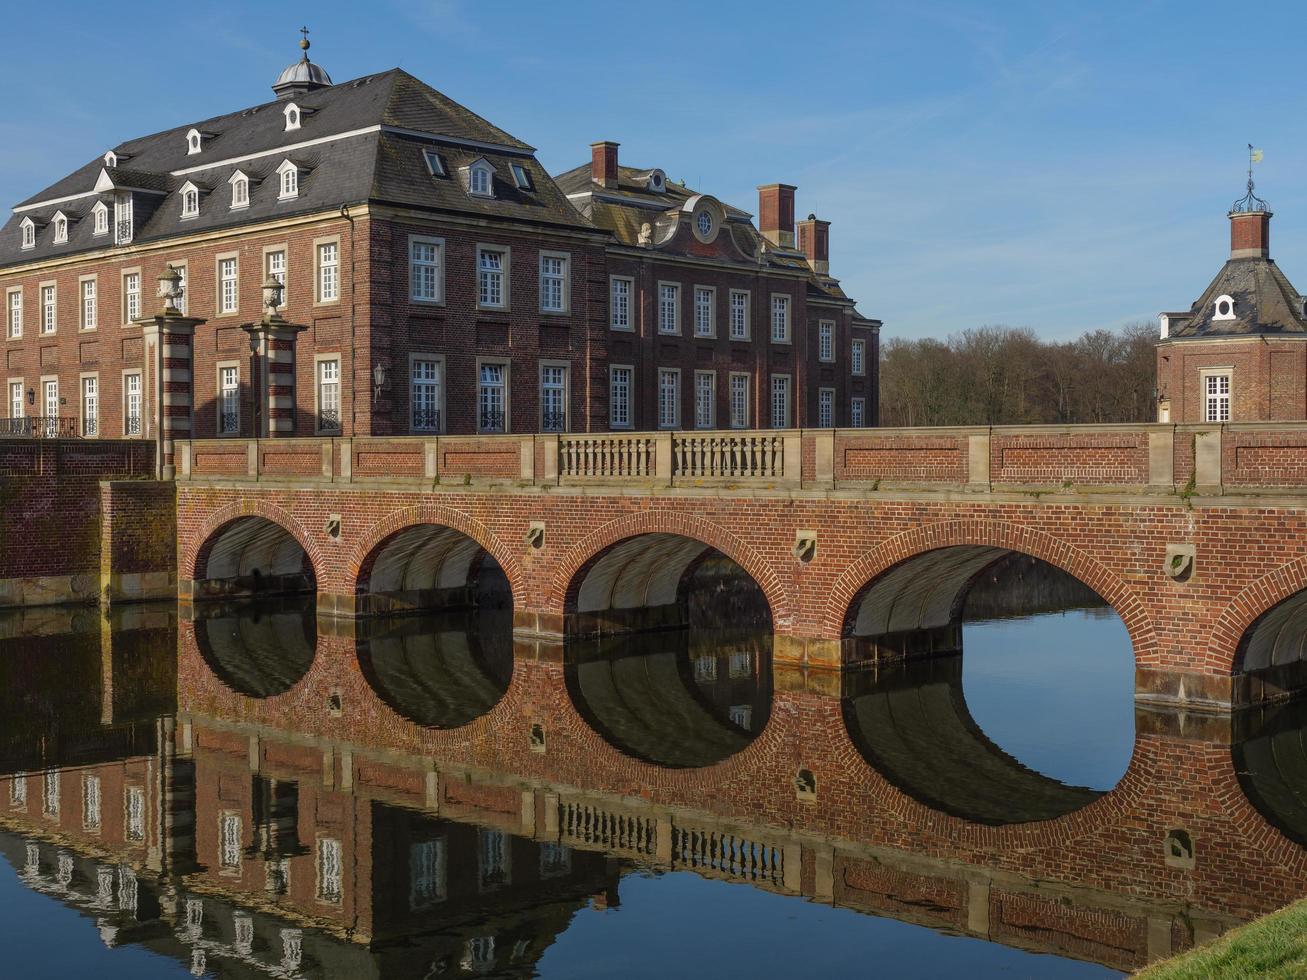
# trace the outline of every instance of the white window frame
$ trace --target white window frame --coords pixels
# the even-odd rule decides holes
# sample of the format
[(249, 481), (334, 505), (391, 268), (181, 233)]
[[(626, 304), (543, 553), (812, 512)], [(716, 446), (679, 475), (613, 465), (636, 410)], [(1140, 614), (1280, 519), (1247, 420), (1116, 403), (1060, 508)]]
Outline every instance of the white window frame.
[[(1203, 409), (1203, 421), (1209, 423), (1225, 423), (1233, 420), (1233, 367), (1224, 367), (1200, 370), (1200, 380)], [(1221, 379), (1225, 381), (1224, 392), (1219, 391)], [(1221, 417), (1221, 405), (1224, 405), (1224, 418)]]
[(851, 399), (850, 404), (850, 423), (853, 428), (862, 428), (866, 426), (865, 403), (865, 397), (858, 396)]
[(188, 156), (200, 153), (202, 149), (203, 136), (197, 129), (191, 128), (186, 135)]
[[(542, 360), (539, 365), (538, 378), (538, 397), (540, 432), (570, 432), (570, 362), (559, 360)], [(561, 428), (545, 428), (546, 372), (562, 371), (562, 408), (563, 420)], [(557, 385), (551, 384), (549, 390), (559, 390)]]
[[(215, 307), (217, 316), (238, 315), (240, 305), (240, 265), (238, 252), (219, 254), (215, 260)], [(231, 275), (226, 275), (227, 263), (230, 263)], [(231, 286), (230, 294), (226, 288), (230, 282)]]
[[(122, 372), (122, 432), (124, 438), (140, 438), (145, 436), (144, 411), (144, 385), (143, 372), (139, 369), (129, 369)], [(133, 433), (129, 431), (129, 420), (134, 416), (137, 420), (137, 431)]]
[(42, 772), (42, 813), (44, 817), (55, 819), (59, 817), (61, 806), (61, 779), (62, 771), (58, 769), (47, 769)]
[(98, 328), (98, 283), (97, 276), (93, 274), (79, 278), (79, 331), (92, 331)]
[(200, 216), (200, 192), (195, 184), (188, 181), (183, 186), (180, 192), (182, 201), (181, 216), (183, 220)]
[(729, 373), (728, 380), (729, 392), (729, 427), (735, 429), (747, 429), (750, 425), (751, 376), (750, 372), (742, 372), (734, 371)]
[(339, 304), (341, 291), (341, 248), (339, 236), (318, 239), (314, 240), (314, 274), (315, 305)]
[(79, 428), (83, 438), (95, 438), (99, 436), (99, 417), (100, 388), (98, 373), (89, 372), (79, 375)]
[(26, 406), (25, 397), (25, 380), (20, 378), (9, 378), (8, 383), (8, 399), (9, 419), (21, 419), (25, 417)]
[(67, 217), (62, 211), (57, 211), (52, 219), (53, 229), (53, 244), (60, 244), (67, 243), (68, 239), (68, 235), (69, 221)]
[(712, 370), (694, 370), (694, 395), (695, 429), (710, 430), (716, 428), (716, 403), (717, 391), (716, 386), (717, 372)]
[[(289, 249), (285, 243), (267, 246), (263, 250), (263, 265), (265, 279), (270, 276), (275, 277), (282, 284), (282, 301), (280, 309), (284, 310), (289, 302)], [(280, 270), (274, 267), (280, 263)], [(279, 262), (274, 257), (280, 257)]]
[[(316, 434), (340, 434), (343, 430), (343, 382), (342, 361), (339, 353), (315, 354), (314, 373), (314, 430)], [(334, 383), (336, 391), (335, 396), (338, 419), (335, 427), (324, 427), (321, 422), (324, 409), (323, 391), (330, 383)], [(324, 376), (324, 368), (325, 364), (335, 364), (334, 382), (329, 382)]]
[[(609, 298), (610, 310), (610, 330), (633, 333), (635, 327), (635, 320), (633, 314), (633, 304), (635, 293), (635, 279), (629, 276), (611, 275), (610, 280)], [(619, 284), (624, 288), (624, 295), (620, 295)]]
[[(239, 437), (241, 430), (241, 381), (240, 362), (236, 360), (219, 361), (215, 366), (215, 432), (219, 438), (230, 438)], [(235, 414), (235, 423), (232, 429), (224, 429), (224, 415), (229, 414), (226, 410), (229, 404), (229, 393), (234, 393), (230, 400), (230, 405), (233, 410), (230, 414)], [(229, 372), (233, 375), (234, 386), (226, 386), (223, 376)]]
[(855, 376), (866, 376), (866, 338), (854, 338), (851, 342), (851, 373)]
[[(539, 255), (539, 309), (542, 314), (565, 315), (570, 313), (570, 286), (571, 274), (570, 253), (561, 251), (548, 251), (542, 250)], [(546, 305), (546, 283), (557, 283), (558, 295), (558, 305)], [(546, 274), (545, 268), (548, 261), (557, 261), (561, 263), (561, 272)]]
[(836, 345), (835, 341), (836, 325), (834, 320), (818, 320), (818, 360), (824, 363), (834, 363), (836, 359)]
[[(477, 309), (504, 311), (510, 309), (510, 291), (511, 249), (507, 246), (479, 242), (476, 247), (476, 267)], [(498, 276), (500, 297), (498, 303), (484, 301), (487, 294), (486, 287), (492, 280), (485, 277)], [(483, 256), (496, 252), (500, 257), (500, 267), (497, 271), (483, 266)]]
[(29, 250), (35, 248), (36, 242), (36, 235), (35, 222), (29, 217), (24, 217), (20, 223), (21, 247), (24, 250)]
[(694, 336), (700, 338), (715, 338), (717, 334), (715, 317), (716, 303), (716, 288), (711, 286), (695, 285), (693, 302), (694, 312)]
[(443, 177), (447, 176), (447, 171), (443, 159), (435, 149), (428, 148), (424, 148), (423, 153), (424, 161), (429, 174), (434, 177)]
[(92, 210), (93, 220), (93, 236), (99, 236), (108, 234), (110, 229), (109, 218), (109, 207), (102, 201), (98, 201)]
[[(791, 427), (792, 419), (793, 388), (792, 375), (782, 372), (770, 374), (768, 390), (769, 396), (769, 421), (771, 429), (787, 429)], [(778, 403), (777, 396), (782, 387), (785, 395), (779, 414), (777, 410)]]
[(218, 858), (217, 863), (221, 873), (238, 873), (241, 866), (244, 843), (242, 818), (240, 814), (230, 811), (221, 811), (218, 815), (218, 838), (217, 842)]
[(532, 190), (532, 182), (529, 174), (521, 163), (514, 162), (510, 164), (510, 168), (514, 181), (516, 187), (521, 190)]
[[(668, 336), (675, 336), (681, 334), (680, 319), (680, 282), (659, 281), (657, 287), (657, 334)], [(670, 320), (666, 314), (670, 314)]]
[(772, 343), (780, 343), (787, 344), (791, 343), (792, 331), (792, 297), (787, 293), (772, 293), (770, 301), (770, 338)]
[(128, 785), (124, 789), (124, 831), (125, 839), (129, 842), (143, 842), (145, 838), (145, 819), (146, 797), (144, 786)]
[(299, 195), (299, 186), (300, 176), (299, 167), (289, 160), (284, 160), (278, 167), (276, 171), (278, 175), (278, 200), (281, 201), (297, 199)]
[[(123, 325), (130, 325), (142, 315), (143, 284), (142, 271), (138, 268), (121, 270), (120, 276)], [(135, 283), (135, 289), (129, 288), (129, 282), (134, 279)]]
[[(409, 302), (424, 304), (443, 305), (445, 295), (445, 242), (443, 238), (430, 236), (410, 235), (408, 239), (409, 271)], [(431, 292), (429, 296), (420, 293), (417, 287), (422, 278), (417, 273), (423, 269), (431, 269)], [(434, 250), (434, 261), (419, 261), (415, 254), (419, 246), (428, 246)]]
[[(409, 430), (415, 434), (428, 434), (444, 432), (445, 427), (445, 410), (447, 379), (446, 370), (446, 359), (444, 354), (413, 352), (409, 356)], [(436, 412), (436, 424), (419, 426), (416, 419), (420, 401), (416, 396), (419, 386), (423, 388), (435, 387), (434, 405), (429, 406), (429, 410)], [(433, 384), (428, 378), (417, 378), (417, 365), (426, 363), (435, 364), (435, 380)]]
[(250, 182), (248, 176), (238, 170), (228, 179), (231, 187), (231, 195), (230, 210), (246, 209), (249, 205), (249, 192)]
[[(729, 339), (737, 341), (749, 341), (751, 334), (751, 292), (747, 290), (731, 289), (729, 300)], [(737, 300), (742, 300), (742, 318), (737, 316)]]
[(44, 336), (50, 336), (57, 333), (58, 317), (58, 290), (56, 281), (46, 281), (38, 284), (38, 294), (40, 305), (40, 318), (39, 333)]
[(6, 290), (5, 306), (6, 328), (6, 338), (10, 340), (21, 339), (23, 335), (24, 305), (23, 291), (21, 287), (13, 287)]
[[(681, 368), (658, 367), (657, 372), (657, 414), (658, 430), (674, 430), (679, 428), (681, 412)], [(671, 402), (665, 402), (666, 387), (665, 383), (671, 381)], [(664, 410), (670, 407), (670, 414)]]
[[(635, 373), (634, 366), (630, 364), (611, 364), (609, 370), (609, 428), (617, 430), (628, 430), (634, 428), (634, 403)], [(625, 372), (625, 388), (624, 419), (619, 419), (617, 410), (618, 402), (617, 397), (619, 381), (617, 372)]]
[(83, 772), (82, 787), (82, 822), (83, 830), (92, 833), (97, 833), (101, 830), (103, 812), (102, 801), (102, 783), (99, 775), (91, 772)]
[(284, 122), (284, 131), (292, 131), (300, 129), (302, 121), (303, 113), (299, 106), (295, 102), (290, 102), (283, 108)]
[(187, 288), (189, 280), (189, 263), (185, 260), (166, 263), (174, 268), (180, 274), (179, 286), (180, 294), (176, 301), (176, 307), (183, 315), (187, 314), (188, 306), (188, 292)]
[(818, 392), (818, 415), (817, 428), (833, 428), (835, 424), (835, 389), (831, 387), (819, 387)]
[(131, 193), (122, 193), (115, 196), (114, 205), (114, 242), (119, 245), (128, 244), (134, 239), (134, 202)]
[(470, 195), (490, 198), (494, 197), (494, 170), (485, 160), (479, 159), (471, 164), (468, 169), (468, 191)]
[[(476, 362), (476, 399), (475, 403), (476, 419), (476, 431), (480, 434), (505, 434), (511, 431), (510, 413), (511, 395), (511, 363), (509, 359), (500, 357), (477, 357)], [(499, 387), (502, 392), (501, 400), (503, 420), (501, 429), (488, 428), (483, 425), (483, 404), (485, 400), (483, 396), (485, 389)], [(502, 381), (498, 386), (488, 385), (482, 380), (482, 370), (487, 367), (498, 367), (502, 369)]]
[(60, 417), (61, 398), (59, 378), (54, 375), (40, 377), (41, 403), (41, 412), (48, 419), (56, 419)]

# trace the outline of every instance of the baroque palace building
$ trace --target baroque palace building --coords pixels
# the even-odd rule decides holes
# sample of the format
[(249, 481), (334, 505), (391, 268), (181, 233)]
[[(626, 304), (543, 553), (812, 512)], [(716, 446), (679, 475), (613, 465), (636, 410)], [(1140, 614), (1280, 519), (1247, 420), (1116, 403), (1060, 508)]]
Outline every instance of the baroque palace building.
[(0, 431), (136, 437), (328, 435), (876, 425), (879, 321), (864, 319), (828, 272), (828, 222), (794, 220), (794, 187), (777, 183), (760, 188), (758, 227), (748, 213), (668, 180), (661, 170), (618, 166), (616, 143), (595, 143), (592, 163), (553, 179), (540, 165), (532, 148), (398, 68), (336, 85), (308, 56), (281, 72), (272, 102), (119, 144), (17, 206), (0, 232), (0, 290), (5, 300)]

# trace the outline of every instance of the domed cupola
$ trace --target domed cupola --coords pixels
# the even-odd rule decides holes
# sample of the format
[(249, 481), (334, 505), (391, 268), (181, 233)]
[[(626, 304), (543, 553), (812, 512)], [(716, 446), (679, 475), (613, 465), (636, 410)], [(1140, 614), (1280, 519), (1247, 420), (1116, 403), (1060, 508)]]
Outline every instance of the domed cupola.
[(301, 59), (285, 68), (272, 87), (279, 99), (285, 99), (303, 95), (321, 88), (329, 87), (334, 84), (325, 69), (309, 60), (308, 53), (310, 45), (307, 28), (302, 28), (301, 32), (304, 36), (300, 42), (300, 46), (303, 52)]

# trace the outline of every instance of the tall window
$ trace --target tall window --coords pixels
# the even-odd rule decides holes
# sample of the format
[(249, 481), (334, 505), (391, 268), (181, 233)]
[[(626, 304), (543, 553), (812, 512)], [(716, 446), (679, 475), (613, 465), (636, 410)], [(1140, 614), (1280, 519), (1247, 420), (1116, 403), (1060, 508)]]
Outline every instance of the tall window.
[(542, 254), (540, 258), (540, 309), (545, 312), (565, 312), (567, 308), (567, 288), (568, 260), (566, 256)]
[(750, 376), (746, 373), (732, 373), (729, 378), (730, 426), (734, 428), (749, 428), (749, 398)]
[(771, 338), (773, 342), (784, 343), (790, 341), (790, 296), (781, 294), (772, 295), (771, 324)]
[(24, 249), (30, 249), (35, 247), (36, 236), (35, 235), (35, 226), (33, 222), (25, 219), (21, 226), (21, 247)]
[(658, 407), (658, 424), (660, 428), (676, 428), (679, 424), (680, 390), (679, 391), (680, 375), (679, 370), (673, 369), (659, 369)]
[(861, 375), (865, 374), (865, 350), (866, 342), (862, 339), (853, 339), (851, 346), (851, 371), (853, 375)]
[(710, 429), (715, 427), (716, 373), (709, 371), (696, 371), (694, 376), (695, 388), (695, 427), (699, 429)]
[(131, 372), (123, 375), (123, 398), (124, 402), (123, 425), (123, 436), (137, 436), (142, 434), (142, 376), (140, 372)]
[(224, 812), (219, 815), (219, 867), (226, 869), (235, 869), (240, 867), (241, 859), (243, 830), (241, 817), (236, 813)]
[(232, 181), (232, 190), (231, 209), (240, 208), (248, 205), (248, 179), (243, 176), (239, 176)]
[(27, 778), (25, 773), (17, 772), (10, 777), (9, 792), (9, 806), (26, 808), (27, 796)]
[(659, 334), (679, 334), (679, 285), (674, 283), (659, 283), (659, 302), (658, 325)]
[(55, 220), (54, 225), (54, 234), (53, 239), (54, 243), (67, 243), (68, 223), (66, 218), (62, 216), (58, 216)]
[(1205, 402), (1204, 420), (1208, 422), (1228, 422), (1231, 417), (1230, 411), (1231, 377), (1228, 373), (1206, 375), (1204, 380)]
[(123, 309), (124, 320), (129, 323), (136, 320), (141, 314), (141, 275), (138, 271), (123, 275)]
[(143, 787), (137, 786), (128, 786), (125, 790), (126, 834), (127, 840), (136, 842), (143, 841), (145, 836), (145, 795)]
[(23, 316), (23, 298), (21, 290), (13, 290), (8, 295), (8, 338), (18, 338), (22, 336)]
[(416, 431), (439, 432), (441, 427), (440, 411), (441, 399), (441, 362), (433, 359), (414, 359), (411, 364), (411, 383), (412, 429)]
[(410, 909), (419, 910), (444, 900), (446, 896), (446, 842), (444, 837), (418, 842), (410, 844)]
[(43, 383), (43, 411), (49, 425), (55, 428), (55, 422), (60, 414), (59, 395), (59, 385), (57, 379), (46, 379)]
[(239, 370), (237, 365), (224, 365), (219, 367), (219, 404), (218, 431), (220, 435), (234, 435), (240, 432), (240, 403)]
[(611, 277), (610, 282), (610, 325), (613, 330), (633, 330), (631, 315), (631, 296), (633, 280), (623, 277)]
[(281, 176), (279, 197), (283, 199), (297, 197), (298, 193), (298, 170), (293, 166), (286, 166), (282, 171)]
[(773, 375), (771, 379), (771, 427), (778, 429), (788, 428), (790, 424), (790, 377), (786, 375)]
[(505, 298), (505, 252), (495, 249), (483, 248), (478, 250), (478, 302), (481, 307), (492, 308), (502, 308), (506, 305)]
[(61, 797), (60, 770), (45, 770), (43, 774), (43, 785), (42, 808), (43, 815), (47, 817), (58, 817), (61, 809)]
[(328, 242), (317, 245), (318, 285), (318, 302), (335, 302), (339, 296), (339, 247), (337, 242)]
[(183, 190), (183, 199), (182, 218), (196, 217), (199, 213), (199, 191), (192, 187)]
[(542, 365), (541, 370), (540, 412), (541, 432), (562, 432), (567, 430), (567, 378), (568, 368), (562, 365)]
[(98, 435), (98, 378), (94, 376), (88, 376), (81, 379), (81, 396), (82, 430), (83, 436), (92, 437)]
[(479, 885), (482, 890), (494, 888), (509, 882), (511, 870), (511, 856), (508, 835), (502, 831), (486, 829), (479, 829), (478, 834), (479, 841), (478, 856)]
[(53, 334), (57, 328), (57, 289), (54, 284), (41, 286), (41, 333), (46, 334)]
[(850, 407), (850, 421), (852, 426), (856, 428), (862, 428), (865, 424), (865, 399), (861, 397), (856, 397), (851, 400)]
[(114, 206), (115, 214), (115, 244), (126, 244), (132, 241), (134, 229), (133, 203), (132, 198), (129, 194), (123, 194), (116, 198)]
[(732, 290), (730, 294), (730, 319), (729, 332), (731, 340), (747, 340), (750, 334), (749, 327), (749, 292), (741, 290)]
[(317, 378), (318, 432), (341, 432), (340, 397), (340, 362), (336, 359), (318, 360)]
[(410, 243), (410, 299), (417, 302), (441, 302), (441, 244), (430, 240), (414, 239)]
[(694, 329), (695, 335), (699, 337), (715, 337), (714, 306), (715, 291), (711, 287), (696, 286), (694, 294), (695, 324)]
[(319, 901), (336, 904), (342, 900), (342, 846), (340, 840), (331, 838), (319, 838), (317, 842), (317, 897)]
[(108, 208), (101, 202), (94, 207), (93, 216), (94, 221), (93, 230), (93, 235), (98, 235), (107, 234), (109, 229)]
[(818, 428), (831, 428), (834, 424), (834, 403), (835, 393), (833, 388), (820, 388), (818, 394)]
[(492, 179), (490, 169), (485, 166), (475, 166), (470, 169), (469, 180), (470, 193), (478, 195), (487, 196), (491, 194)]
[(83, 828), (89, 831), (99, 831), (101, 823), (101, 782), (99, 776), (86, 772), (83, 776)]
[(829, 362), (835, 360), (835, 348), (834, 341), (835, 325), (833, 321), (819, 321), (819, 341), (818, 348), (819, 360)]
[[(610, 428), (628, 428), (632, 425), (631, 406), (632, 380), (633, 369), (628, 366), (611, 366), (610, 371)], [(21, 399), (21, 384), (19, 393)]]
[(286, 291), (287, 281), (287, 253), (282, 248), (265, 253), (265, 276), (276, 279), (282, 285), (282, 305), (285, 306), (287, 296)]
[(219, 292), (218, 313), (232, 313), (238, 310), (238, 260), (235, 256), (219, 260)]
[(22, 419), (24, 416), (24, 402), (23, 381), (13, 381), (9, 383), (9, 417), (12, 419)]
[(97, 292), (95, 279), (86, 279), (81, 282), (81, 329), (86, 330), (95, 329), (97, 324)]
[(176, 307), (184, 316), (187, 312), (188, 297), (187, 288), (187, 265), (184, 263), (173, 263), (174, 268), (178, 273), (180, 277), (178, 284), (179, 295), (176, 301)]
[(478, 422), (479, 431), (493, 433), (506, 431), (506, 366), (501, 363), (489, 363), (481, 365), (479, 373)]

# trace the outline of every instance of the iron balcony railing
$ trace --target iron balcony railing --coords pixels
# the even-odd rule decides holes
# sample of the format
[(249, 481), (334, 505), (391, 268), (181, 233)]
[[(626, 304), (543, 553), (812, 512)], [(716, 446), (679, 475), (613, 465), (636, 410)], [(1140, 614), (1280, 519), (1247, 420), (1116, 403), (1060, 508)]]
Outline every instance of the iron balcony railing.
[(565, 431), (567, 418), (565, 411), (545, 411), (541, 413), (541, 432), (561, 432)]
[(412, 427), (415, 431), (434, 432), (440, 432), (441, 416), (440, 410), (424, 410), (414, 409), (412, 416)]
[(78, 438), (80, 434), (79, 419), (68, 417), (31, 416), (33, 417), (0, 419), (0, 437), (41, 438)]
[(318, 411), (318, 423), (317, 427), (319, 432), (339, 432), (341, 428), (341, 424), (340, 413), (338, 409), (323, 409)]
[(488, 433), (505, 432), (505, 413), (501, 411), (483, 410), (479, 414), (479, 427), (481, 432)]
[(124, 418), (123, 432), (125, 436), (139, 436), (142, 432), (142, 420), (140, 415), (129, 415)]

